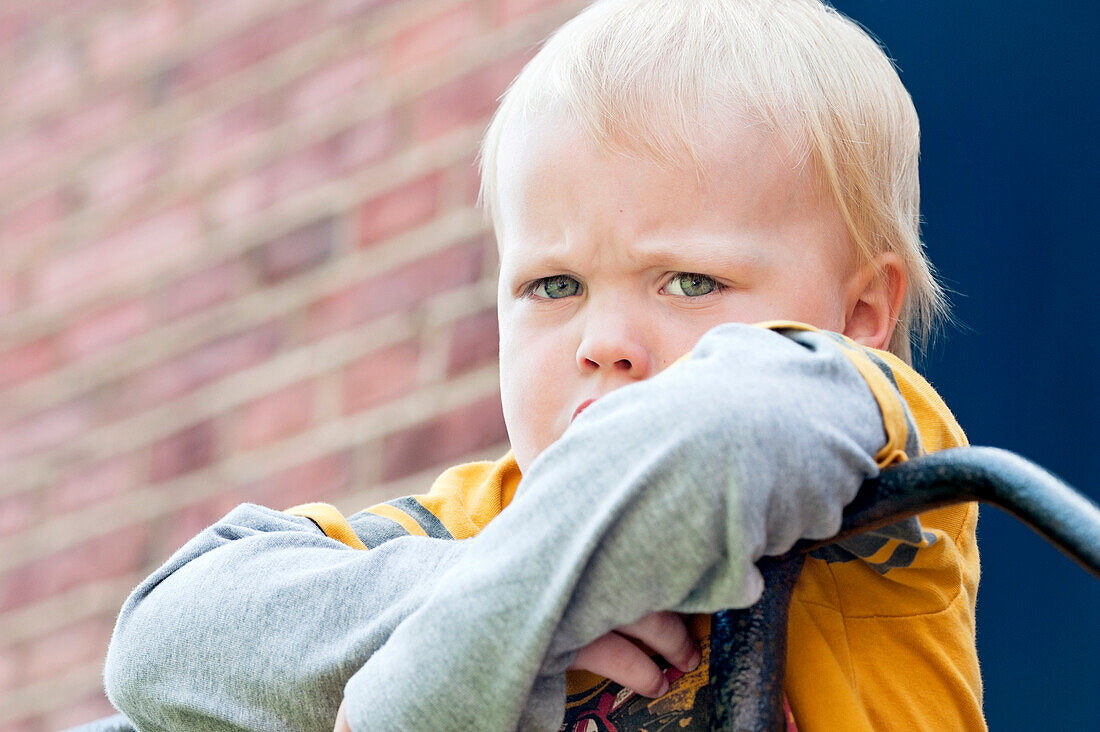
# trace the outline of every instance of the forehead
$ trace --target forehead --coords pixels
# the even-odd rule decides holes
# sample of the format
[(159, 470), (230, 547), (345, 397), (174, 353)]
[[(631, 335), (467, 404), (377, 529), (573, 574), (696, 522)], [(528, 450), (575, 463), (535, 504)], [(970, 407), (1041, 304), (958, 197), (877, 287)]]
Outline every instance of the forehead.
[(499, 231), (503, 255), (512, 240), (528, 242), (540, 235), (555, 236), (568, 229), (587, 237), (614, 230), (628, 237), (666, 230), (761, 233), (807, 226), (829, 229), (833, 237), (839, 218), (831, 199), (790, 146), (777, 133), (749, 123), (727, 123), (693, 141), (694, 161), (685, 146), (679, 163), (661, 165), (645, 154), (642, 144), (597, 146), (577, 121), (563, 112), (547, 112), (510, 124), (502, 134), (498, 172)]

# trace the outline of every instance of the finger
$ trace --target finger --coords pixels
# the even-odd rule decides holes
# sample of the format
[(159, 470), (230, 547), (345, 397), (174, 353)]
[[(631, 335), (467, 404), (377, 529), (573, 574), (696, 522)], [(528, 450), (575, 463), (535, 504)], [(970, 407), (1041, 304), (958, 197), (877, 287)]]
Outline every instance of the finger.
[(664, 674), (655, 662), (643, 651), (626, 638), (612, 631), (581, 649), (570, 668), (586, 670), (607, 678), (644, 696), (657, 697), (667, 692), (668, 682)]
[(334, 732), (352, 732), (346, 718), (345, 703), (342, 701), (340, 706), (338, 712), (334, 727)]
[(686, 672), (693, 671), (701, 662), (701, 655), (689, 633), (682, 617), (675, 612), (657, 612), (646, 616), (633, 624), (615, 629), (618, 633), (640, 640), (655, 652), (660, 654), (671, 664), (681, 671)]

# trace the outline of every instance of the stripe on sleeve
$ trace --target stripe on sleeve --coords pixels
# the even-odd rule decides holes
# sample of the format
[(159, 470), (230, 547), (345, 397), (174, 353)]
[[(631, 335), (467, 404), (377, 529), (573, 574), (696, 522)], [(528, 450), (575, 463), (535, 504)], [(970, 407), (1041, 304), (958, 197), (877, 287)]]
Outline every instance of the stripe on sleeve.
[(883, 562), (875, 563), (867, 562), (877, 573), (884, 575), (891, 569), (908, 567), (912, 564), (919, 547), (911, 544), (901, 543), (890, 557)]
[(389, 519), (401, 526), (408, 534), (415, 536), (427, 536), (427, 534), (417, 521), (404, 510), (388, 503), (381, 503), (371, 507), (367, 511)]
[(391, 539), (407, 536), (409, 532), (397, 522), (387, 517), (368, 511), (362, 511), (349, 518), (348, 522), (354, 529), (357, 534), (368, 548), (374, 548)]
[(866, 382), (879, 406), (887, 441), (875, 456), (877, 466), (883, 467), (908, 459), (906, 449), (911, 442), (909, 438), (911, 431), (905, 408), (893, 372), (888, 368), (884, 371), (878, 359), (872, 359), (871, 349), (863, 347), (840, 334), (820, 330), (801, 323), (782, 321), (772, 321), (756, 325), (781, 333), (792, 340), (800, 342), (798, 333), (815, 333), (835, 342)]
[(454, 538), (439, 518), (411, 496), (406, 496), (389, 501), (386, 503), (403, 511), (413, 518), (428, 537), (443, 539), (450, 539)]
[[(905, 453), (911, 458), (926, 453), (921, 443), (920, 431), (910, 410), (905, 410), (905, 417), (908, 430), (905, 447)], [(891, 366), (872, 349), (862, 347), (861, 352), (885, 374), (892, 385), (904, 402), (896, 375)]]
[(859, 350), (880, 369), (889, 380), (893, 387), (900, 392), (900, 388), (893, 370), (890, 366), (875, 353), (873, 349), (867, 348), (860, 348)]
[(367, 548), (359, 538), (355, 531), (335, 506), (324, 503), (311, 503), (297, 506), (287, 509), (284, 513), (308, 518), (326, 535), (355, 549), (363, 549)]
[(877, 535), (873, 533), (867, 533), (849, 537), (840, 542), (844, 548), (861, 558), (867, 559), (879, 552), (891, 539), (885, 536)]

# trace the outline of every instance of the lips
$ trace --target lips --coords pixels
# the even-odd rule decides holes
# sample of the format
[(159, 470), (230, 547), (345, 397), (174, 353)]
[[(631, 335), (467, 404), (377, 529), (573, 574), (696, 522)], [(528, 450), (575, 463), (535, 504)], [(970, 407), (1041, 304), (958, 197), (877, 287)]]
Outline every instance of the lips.
[(589, 399), (582, 402), (576, 409), (571, 419), (571, 422), (575, 420), (581, 413), (583, 411), (595, 401), (595, 399)]

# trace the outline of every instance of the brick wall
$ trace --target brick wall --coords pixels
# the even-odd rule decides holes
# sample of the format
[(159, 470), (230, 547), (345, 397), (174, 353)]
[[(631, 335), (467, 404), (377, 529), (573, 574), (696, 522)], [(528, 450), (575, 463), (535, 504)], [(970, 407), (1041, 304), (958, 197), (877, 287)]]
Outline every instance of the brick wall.
[(329, 500), (347, 511), (425, 487), (442, 466), (465, 459), (494, 457), (505, 448), (495, 365), (494, 242), (474, 205), (477, 182), (473, 156), (496, 99), (545, 35), (585, 3), (578, 0), (3, 0), (0, 20), (0, 732), (58, 729), (111, 712), (101, 694), (100, 669), (114, 615), (129, 590), (185, 540), (244, 499), (280, 508), (308, 500)]

